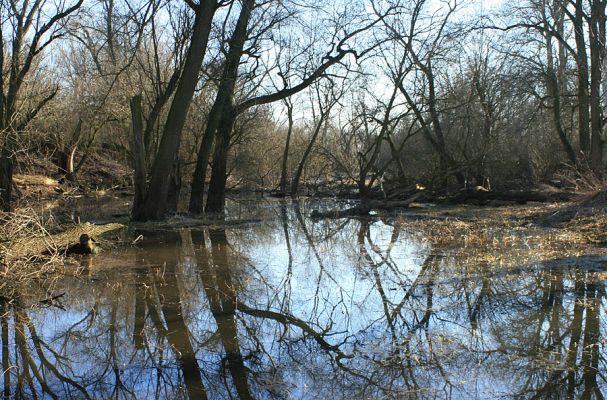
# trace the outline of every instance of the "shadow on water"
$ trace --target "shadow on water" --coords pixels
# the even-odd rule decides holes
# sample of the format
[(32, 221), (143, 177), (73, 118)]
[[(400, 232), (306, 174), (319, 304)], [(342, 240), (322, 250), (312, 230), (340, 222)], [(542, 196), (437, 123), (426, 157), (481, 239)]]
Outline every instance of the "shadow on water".
[[(148, 233), (138, 248), (120, 249), (82, 260), (86, 273), (82, 276), (62, 279), (51, 287), (30, 288), (34, 293), (16, 293), (0, 299), (3, 383), (3, 399), (56, 398), (189, 398), (193, 399), (374, 398), (603, 398), (605, 384), (605, 285), (607, 262), (604, 255), (592, 257), (569, 254), (547, 260), (533, 259), (534, 249), (522, 244), (497, 255), (480, 246), (462, 251), (433, 243), (398, 219), (361, 219), (310, 222), (308, 205), (282, 202), (258, 208), (263, 223), (234, 227)], [(60, 305), (38, 301), (51, 293), (66, 293)]]

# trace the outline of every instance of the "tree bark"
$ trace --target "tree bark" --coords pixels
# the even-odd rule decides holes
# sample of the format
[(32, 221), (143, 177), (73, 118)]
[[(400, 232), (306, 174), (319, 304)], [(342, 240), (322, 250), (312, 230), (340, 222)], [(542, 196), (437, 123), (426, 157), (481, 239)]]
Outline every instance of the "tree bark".
[(169, 178), (169, 189), (167, 199), (167, 212), (174, 213), (178, 211), (178, 207), (182, 185), (182, 167), (183, 163), (182, 159), (178, 156), (176, 156), (172, 167), (172, 171)]
[(605, 56), (605, 1), (595, 0), (591, 2), (590, 37), (591, 67), (590, 99), (591, 125), (591, 149), (590, 154), (592, 169), (597, 172), (601, 172), (603, 165), (603, 142), (602, 138), (603, 124), (603, 113), (601, 101), (601, 86), (603, 78), (603, 63)]
[(299, 163), (296, 171), (292, 181), (291, 190), (291, 196), (297, 196), (299, 185), (304, 168), (308, 158), (315, 144), (317, 137), (321, 130), (327, 116), (330, 110), (330, 106), (329, 109), (325, 111), (320, 113), (319, 120), (316, 125), (312, 136), (309, 142)]
[(140, 221), (165, 218), (168, 208), (168, 199), (171, 175), (174, 171), (173, 167), (181, 142), (183, 128), (195, 89), (206, 50), (213, 19), (218, 4), (210, 0), (204, 0), (197, 6), (191, 42), (180, 79), (165, 123), (159, 149), (152, 168), (150, 183), (146, 193), (144, 204), (138, 209), (133, 209), (133, 219)]
[[(11, 146), (6, 142), (2, 149), (0, 157), (0, 207), (5, 211), (11, 211), (11, 200), (14, 164), (14, 153)], [(15, 134), (8, 131), (7, 136), (12, 136)], [(8, 137), (6, 141), (11, 141)]]
[(281, 193), (286, 193), (287, 188), (288, 172), (288, 161), (290, 145), (291, 137), (293, 129), (294, 122), (293, 117), (293, 106), (291, 102), (285, 100), (285, 104), (287, 108), (288, 126), (287, 130), (287, 134), (282, 160), (281, 171), (280, 184), (279, 189)]
[(58, 159), (58, 165), (59, 173), (64, 175), (65, 180), (69, 181), (73, 181), (75, 172), (74, 159), (76, 150), (81, 137), (82, 127), (82, 120), (79, 120), (68, 143), (67, 143), (59, 150)]
[(586, 47), (586, 43), (584, 29), (584, 13), (583, 0), (576, 0), (575, 4), (574, 27), (574, 33), (577, 50), (576, 62), (578, 70), (578, 86), (577, 90), (578, 104), (578, 127), (579, 133), (580, 151), (587, 157), (590, 152), (590, 123), (589, 100), (589, 82), (588, 63)]
[(141, 103), (142, 97), (140, 94), (132, 98), (130, 102), (133, 136), (131, 152), (133, 156), (134, 168), (134, 197), (133, 210), (138, 210), (144, 202), (147, 176), (146, 159), (146, 153), (143, 132), (143, 124)]
[(205, 183), (208, 159), (212, 149), (213, 143), (222, 115), (227, 107), (231, 107), (233, 99), (239, 64), (247, 37), (247, 29), (251, 14), (255, 4), (255, 0), (245, 0), (242, 5), (241, 11), (234, 31), (230, 39), (229, 48), (224, 68), (215, 101), (209, 115), (206, 128), (202, 139), (197, 158), (196, 166), (192, 181), (189, 207), (189, 211), (193, 213), (201, 213), (203, 208), (204, 185)]
[(227, 159), (231, 134), (236, 118), (236, 114), (232, 106), (224, 110), (224, 114), (215, 138), (215, 148), (208, 193), (205, 212), (211, 212), (222, 213), (225, 208), (225, 200), (227, 172)]
[[(544, 33), (546, 48), (547, 65), (546, 78), (546, 87), (552, 101), (552, 116), (555, 129), (570, 162), (575, 165), (577, 162), (577, 157), (569, 139), (562, 125), (560, 87), (557, 74), (556, 74), (554, 66), (554, 56), (552, 48), (552, 39), (553, 35), (551, 31), (547, 31)], [(548, 23), (544, 8), (542, 10), (542, 16), (546, 26)]]

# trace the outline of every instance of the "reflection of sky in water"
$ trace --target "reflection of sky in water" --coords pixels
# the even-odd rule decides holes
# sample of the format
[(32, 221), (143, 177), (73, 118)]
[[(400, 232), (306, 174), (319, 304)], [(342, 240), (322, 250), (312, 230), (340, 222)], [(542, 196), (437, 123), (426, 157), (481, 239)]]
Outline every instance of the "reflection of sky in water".
[[(602, 307), (597, 332), (587, 322), (592, 299), (604, 304), (603, 276), (571, 267), (550, 269), (532, 264), (507, 272), (496, 273), (492, 263), (468, 265), (465, 252), (434, 248), (404, 224), (391, 226), (379, 219), (370, 221), (367, 232), (363, 221), (351, 220), (306, 221), (304, 230), (292, 209), (288, 208), (291, 267), (283, 226), (275, 207), (265, 207), (263, 222), (227, 229), (231, 263), (228, 271), (240, 303), (251, 308), (293, 318), (315, 330), (332, 349), (328, 350), (294, 321), (287, 327), (273, 319), (236, 311), (239, 348), (247, 368), (247, 381), (255, 398), (399, 398), (408, 391), (422, 397), (459, 398), (529, 397), (550, 381), (551, 372), (563, 368), (574, 330), (580, 330), (580, 338), (603, 332)], [(145, 288), (158, 300), (164, 296), (160, 285), (149, 277), (170, 274), (170, 266), (176, 264), (176, 286), (167, 289), (176, 294), (209, 398), (226, 398), (235, 394), (222, 340), (199, 274), (204, 257), (198, 234), (184, 231), (177, 235), (165, 235), (164, 243), (155, 246), (153, 238), (140, 249), (131, 248), (105, 252), (95, 258), (89, 276), (64, 279), (53, 292), (67, 292), (63, 302), (67, 311), (51, 308), (37, 308), (26, 311), (38, 335), (46, 342), (45, 355), (63, 374), (85, 386), (97, 398), (113, 397), (117, 380), (121, 381), (128, 396), (171, 398), (185, 396), (182, 368), (176, 351), (157, 330), (146, 310), (145, 328), (148, 348), (134, 348), (135, 310), (135, 290)], [(574, 361), (576, 394), (586, 386), (581, 346)], [(78, 390), (47, 373), (48, 387), (60, 394), (72, 393), (78, 398)], [(575, 280), (583, 278), (581, 299), (588, 303), (582, 311), (580, 323), (575, 323)], [(565, 393), (566, 381), (552, 389), (554, 393)], [(58, 363), (50, 348), (68, 358)], [(546, 290), (557, 282), (562, 282), (562, 289)], [(166, 310), (163, 318), (180, 318)], [(604, 367), (602, 344), (600, 366)], [(32, 345), (32, 357), (38, 357)], [(346, 358), (335, 357), (341, 351)]]
[[(292, 276), (290, 280), (291, 291), (289, 304), (292, 312), (303, 318), (320, 317), (318, 323), (326, 327), (332, 320), (334, 330), (341, 332), (356, 332), (368, 326), (369, 322), (381, 318), (383, 311), (380, 299), (377, 294), (371, 272), (359, 253), (355, 228), (357, 224), (352, 221), (336, 241), (317, 243), (318, 258), (310, 247), (306, 245), (303, 235), (292, 239)], [(266, 282), (257, 281), (259, 285), (253, 292), (263, 291), (265, 283), (277, 288), (282, 286), (287, 278), (289, 256), (284, 239), (279, 237), (275, 242), (266, 243), (247, 249), (247, 253), (259, 274)], [(407, 235), (402, 235), (394, 245), (390, 258), (398, 273), (413, 278), (423, 262), (424, 247)], [(393, 228), (378, 222), (372, 225), (371, 236), (375, 245), (382, 249), (388, 248)], [(402, 278), (393, 273), (382, 276), (388, 298), (395, 303), (402, 294), (398, 280)], [(378, 254), (371, 254), (375, 260), (379, 260)], [(324, 308), (319, 316), (318, 307)], [(341, 310), (334, 310), (336, 306)]]

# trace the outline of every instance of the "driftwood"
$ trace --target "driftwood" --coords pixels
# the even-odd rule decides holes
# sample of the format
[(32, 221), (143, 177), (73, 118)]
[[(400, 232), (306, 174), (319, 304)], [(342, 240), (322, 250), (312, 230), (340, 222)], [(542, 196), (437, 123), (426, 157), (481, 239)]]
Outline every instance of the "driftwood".
[(512, 202), (520, 204), (525, 204), (528, 202), (546, 202), (553, 201), (555, 202), (571, 200), (576, 195), (574, 192), (556, 191), (522, 190), (500, 191), (490, 191), (473, 189), (465, 189), (442, 199), (444, 202), (457, 204), (471, 202), (478, 204), (487, 204), (492, 201), (507, 202)]
[(9, 243), (2, 252), (12, 258), (26, 258), (38, 256), (50, 250), (64, 251), (71, 245), (79, 242), (80, 235), (87, 234), (91, 237), (96, 237), (108, 232), (123, 228), (122, 224), (113, 223), (102, 225), (96, 225), (89, 223), (83, 223), (71, 227), (60, 233), (28, 238), (20, 238)]
[(310, 216), (314, 220), (326, 219), (328, 218), (335, 219), (361, 216), (365, 216), (369, 214), (372, 209), (380, 209), (384, 210), (398, 208), (407, 208), (414, 202), (421, 198), (425, 194), (421, 191), (405, 200), (371, 200), (363, 201), (360, 205), (343, 210), (334, 210), (326, 212), (320, 212), (316, 210), (313, 211)]
[(420, 191), (403, 200), (371, 200), (368, 202), (369, 208), (374, 209), (384, 209), (403, 208), (407, 208), (413, 203), (420, 200), (426, 196), (426, 192)]

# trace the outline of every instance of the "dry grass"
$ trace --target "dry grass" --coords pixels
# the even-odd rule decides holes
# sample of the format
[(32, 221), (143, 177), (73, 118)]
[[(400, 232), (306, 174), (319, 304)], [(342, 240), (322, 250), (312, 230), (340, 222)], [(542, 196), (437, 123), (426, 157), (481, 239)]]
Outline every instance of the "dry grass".
[(81, 234), (87, 234), (92, 237), (96, 237), (111, 231), (123, 228), (125, 225), (114, 223), (100, 225), (96, 225), (89, 223), (84, 223), (71, 226), (56, 234), (25, 237), (12, 240), (9, 246), (9, 251), (24, 257), (34, 257), (39, 254), (50, 252), (55, 253), (64, 253), (67, 248), (70, 244), (78, 243)]
[(555, 173), (555, 178), (559, 179), (563, 184), (579, 192), (597, 192), (605, 188), (605, 182), (599, 174), (595, 173), (586, 159), (580, 158), (577, 165), (565, 164), (565, 168)]
[(14, 184), (21, 186), (35, 185), (46, 186), (50, 186), (54, 187), (60, 184), (57, 180), (46, 176), (40, 175), (35, 175), (15, 174), (13, 177)]
[(89, 223), (79, 224), (67, 228), (58, 233), (52, 234), (48, 231), (52, 225), (52, 221), (44, 220), (32, 209), (25, 209), (15, 213), (0, 213), (0, 295), (4, 295), (11, 288), (29, 281), (45, 278), (64, 265), (65, 251), (70, 244), (77, 243), (80, 235), (86, 233), (93, 237), (124, 227), (120, 224), (94, 225)]
[(534, 223), (538, 215), (557, 212), (559, 206), (552, 206), (547, 210), (545, 206), (517, 206), (497, 209), (489, 208), (456, 207), (448, 210), (434, 210), (432, 219), (404, 219), (400, 222), (412, 233), (431, 244), (434, 252), (441, 255), (456, 257), (460, 263), (472, 266), (474, 275), (478, 266), (488, 266), (502, 270), (565, 258), (605, 254), (605, 250), (594, 245), (605, 242), (606, 213), (579, 215), (564, 226), (544, 226)]
[[(0, 213), (0, 293), (4, 294), (17, 284), (34, 279), (39, 279), (53, 270), (60, 260), (59, 253), (50, 240), (51, 236), (42, 220), (33, 210), (29, 209), (16, 213)], [(14, 242), (26, 239), (37, 238), (45, 250), (34, 254), (21, 252), (13, 247)]]

